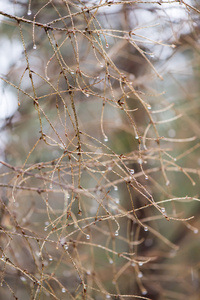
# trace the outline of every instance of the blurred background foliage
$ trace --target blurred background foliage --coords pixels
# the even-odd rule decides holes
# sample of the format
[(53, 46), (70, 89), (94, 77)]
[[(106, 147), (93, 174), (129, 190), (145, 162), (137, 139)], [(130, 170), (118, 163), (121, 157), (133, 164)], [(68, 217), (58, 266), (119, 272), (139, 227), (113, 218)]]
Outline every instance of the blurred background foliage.
[(25, 1), (12, 1), (2, 2), (0, 14), (1, 64), (1, 175), (0, 248), (1, 252), (0, 299), (126, 299), (200, 299), (199, 264), (199, 189), (200, 143), (199, 114), (200, 110), (199, 93), (200, 39), (199, 6), (198, 1), (101, 1), (67, 1), (63, 0)]

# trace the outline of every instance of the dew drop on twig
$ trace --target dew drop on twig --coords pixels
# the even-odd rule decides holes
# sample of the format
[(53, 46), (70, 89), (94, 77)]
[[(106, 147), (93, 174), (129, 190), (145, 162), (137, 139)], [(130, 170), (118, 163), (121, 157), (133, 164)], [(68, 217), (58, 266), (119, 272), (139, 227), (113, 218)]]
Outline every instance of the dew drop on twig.
[(89, 269), (86, 273), (87, 275), (91, 275), (91, 271)]
[(20, 280), (24, 282), (26, 282), (26, 278), (24, 276), (20, 276)]
[(151, 105), (147, 104), (148, 111), (149, 110), (151, 110)]
[(166, 186), (169, 186), (170, 182), (168, 179), (166, 182)]
[(115, 198), (115, 203), (117, 204), (121, 203), (120, 202), (119, 198)]
[(33, 12), (29, 9), (28, 8), (27, 15), (31, 15), (32, 13)]
[(138, 274), (138, 278), (142, 278), (143, 276), (142, 272), (139, 272)]
[(69, 249), (67, 248), (69, 248), (67, 244), (65, 246), (64, 244), (64, 249), (67, 250)]
[(113, 261), (110, 257), (109, 259), (109, 263), (112, 264), (113, 264)]
[(108, 142), (108, 137), (106, 135), (104, 138), (104, 142)]
[(88, 233), (86, 236), (86, 239), (90, 240), (88, 239), (90, 239), (90, 235)]
[(146, 295), (147, 294), (147, 290), (145, 289), (142, 290), (142, 295)]
[(38, 49), (37, 48), (36, 44), (34, 44), (33, 47), (34, 50)]

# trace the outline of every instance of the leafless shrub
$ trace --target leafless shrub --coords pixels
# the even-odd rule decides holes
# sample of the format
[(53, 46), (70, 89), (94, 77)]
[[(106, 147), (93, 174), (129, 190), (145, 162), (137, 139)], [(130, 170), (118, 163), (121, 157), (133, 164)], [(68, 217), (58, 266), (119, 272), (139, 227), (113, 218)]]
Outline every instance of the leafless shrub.
[(199, 299), (199, 271), (198, 250), (194, 233), (198, 234), (199, 221), (195, 218), (199, 210), (199, 103), (198, 99), (199, 61), (199, 9), (197, 4), (184, 1), (58, 1), (48, 0), (25, 3), (20, 1), (8, 1), (12, 6), (13, 12), (0, 12), (3, 17), (1, 28), (14, 45), (20, 45), (20, 56), (1, 77), (2, 87), (18, 96), (18, 112), (8, 117), (2, 126), (2, 134), (8, 134), (4, 148), (5, 158), (1, 162), (1, 288), (0, 293), (2, 300), (12, 296), (16, 299), (143, 299)]

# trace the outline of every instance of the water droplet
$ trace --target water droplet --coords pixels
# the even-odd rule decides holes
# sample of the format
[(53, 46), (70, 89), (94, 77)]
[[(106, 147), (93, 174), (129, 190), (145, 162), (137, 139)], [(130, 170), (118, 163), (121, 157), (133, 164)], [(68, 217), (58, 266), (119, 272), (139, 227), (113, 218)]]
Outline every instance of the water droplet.
[(32, 13), (33, 12), (29, 9), (28, 8), (27, 15), (31, 15)]
[(137, 135), (136, 134), (135, 139), (139, 139), (139, 136)]
[(116, 186), (114, 186), (114, 191), (118, 191), (118, 187)]
[(74, 71), (69, 72), (73, 75), (74, 73)]
[(64, 288), (62, 288), (62, 293), (65, 293), (66, 291), (66, 289)]
[(145, 174), (145, 179), (148, 180), (150, 178), (146, 175)]
[(51, 79), (48, 77), (46, 77), (46, 80), (49, 81)]
[(53, 259), (50, 255), (49, 257), (49, 261), (53, 261)]
[(169, 186), (170, 182), (168, 179), (166, 182), (166, 186)]
[(142, 266), (143, 264), (143, 262), (139, 262), (139, 266)]
[(148, 231), (148, 227), (144, 227), (144, 231), (148, 232), (146, 231)]
[(87, 275), (91, 275), (91, 271), (89, 269), (86, 273)]
[(148, 111), (149, 110), (151, 110), (151, 105), (147, 104)]
[(88, 239), (90, 239), (90, 235), (88, 233), (86, 236), (86, 239), (90, 240)]
[(91, 95), (87, 94), (84, 94), (87, 96), (85, 97), (89, 97)]
[(102, 64), (100, 64), (100, 67), (103, 68), (105, 66)]
[(112, 169), (112, 167), (110, 166), (108, 166), (108, 171), (111, 171)]
[(115, 236), (118, 236), (119, 234), (118, 230), (116, 231), (115, 232)]
[(172, 48), (176, 48), (176, 45), (172, 44), (171, 46)]
[(47, 227), (46, 228), (45, 226), (44, 231), (47, 231)]
[(199, 231), (196, 227), (193, 232), (194, 232), (196, 235)]
[(164, 214), (165, 211), (165, 208), (163, 207), (162, 206), (161, 210)]
[(172, 138), (176, 136), (176, 131), (172, 128), (168, 130), (168, 136)]
[(135, 172), (135, 170), (134, 169), (130, 169), (129, 171), (132, 176)]
[(26, 278), (24, 276), (20, 276), (20, 280), (24, 282), (26, 282)]
[(110, 257), (109, 259), (109, 263), (112, 264), (113, 264), (113, 261)]
[(143, 273), (141, 272), (138, 273), (138, 278), (142, 278), (143, 277)]
[(110, 45), (106, 44), (106, 48), (109, 48), (109, 46)]
[(131, 265), (133, 267), (137, 266), (136, 265), (135, 262), (132, 262)]
[(177, 253), (177, 250), (173, 249), (170, 251), (170, 257), (175, 257)]
[(106, 297), (108, 299), (112, 298), (111, 297), (111, 296), (107, 294)]
[(128, 98), (130, 98), (130, 96), (128, 95), (125, 96)]
[(151, 52), (150, 57), (154, 58), (156, 56), (152, 53)]
[(142, 162), (144, 161), (140, 158), (136, 161), (140, 164), (144, 163)]
[(41, 257), (41, 253), (38, 251), (35, 252), (36, 256)]
[(37, 48), (36, 44), (34, 44), (33, 47), (34, 50), (38, 49)]
[(121, 203), (120, 202), (119, 198), (115, 198), (115, 203), (117, 204)]
[(104, 138), (104, 142), (108, 142), (108, 137), (106, 135)]
[(145, 289), (142, 290), (142, 295), (146, 295), (147, 294), (147, 290)]
[(69, 247), (66, 243), (64, 246), (65, 251), (66, 249), (67, 251)]

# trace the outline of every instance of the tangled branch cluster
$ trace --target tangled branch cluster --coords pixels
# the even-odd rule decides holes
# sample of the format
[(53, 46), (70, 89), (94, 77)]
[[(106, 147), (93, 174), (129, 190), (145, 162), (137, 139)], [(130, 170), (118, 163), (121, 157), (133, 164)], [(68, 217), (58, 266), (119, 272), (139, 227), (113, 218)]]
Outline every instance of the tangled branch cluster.
[[(14, 92), (18, 100), (18, 111), (2, 128), (9, 136), (5, 151), (5, 158), (1, 162), (1, 267), (0, 278), (2, 299), (12, 296), (17, 299), (184, 299), (181, 297), (198, 295), (199, 267), (180, 262), (177, 258), (187, 237), (194, 239), (193, 233), (198, 234), (198, 225), (192, 215), (199, 210), (199, 180), (198, 155), (199, 151), (198, 90), (194, 83), (195, 68), (199, 59), (199, 48), (198, 5), (180, 1), (81, 1), (49, 0), (28, 2), (12, 1), (13, 13), (0, 11), (0, 15), (4, 17), (1, 26), (10, 38), (21, 43), (21, 55), (7, 73), (1, 76), (2, 84)], [(186, 53), (188, 68), (184, 74), (179, 73), (179, 60)], [(173, 8), (185, 12), (184, 19), (172, 19)], [(185, 33), (179, 30), (186, 22), (190, 30)]]

